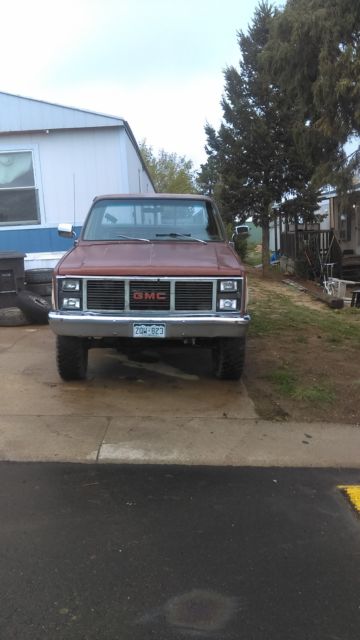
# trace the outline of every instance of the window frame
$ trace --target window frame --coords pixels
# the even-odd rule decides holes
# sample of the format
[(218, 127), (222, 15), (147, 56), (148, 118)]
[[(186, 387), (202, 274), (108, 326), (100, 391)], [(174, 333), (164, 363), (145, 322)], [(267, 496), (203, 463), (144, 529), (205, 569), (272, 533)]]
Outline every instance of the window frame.
[(340, 210), (338, 216), (339, 214), (339, 237), (340, 241), (345, 242), (351, 242), (352, 238), (352, 216), (350, 211), (346, 210)]
[(38, 150), (33, 146), (13, 146), (11, 147), (7, 146), (5, 147), (0, 147), (0, 155), (6, 155), (24, 153), (30, 153), (31, 155), (32, 169), (34, 178), (34, 182), (33, 186), (0, 187), (0, 192), (11, 192), (30, 191), (34, 193), (36, 210), (36, 217), (31, 220), (10, 220), (0, 221), (0, 229), (16, 229), (40, 226), (42, 219), (42, 212), (43, 208), (42, 197), (42, 193), (40, 190), (38, 165), (39, 161), (38, 156)]

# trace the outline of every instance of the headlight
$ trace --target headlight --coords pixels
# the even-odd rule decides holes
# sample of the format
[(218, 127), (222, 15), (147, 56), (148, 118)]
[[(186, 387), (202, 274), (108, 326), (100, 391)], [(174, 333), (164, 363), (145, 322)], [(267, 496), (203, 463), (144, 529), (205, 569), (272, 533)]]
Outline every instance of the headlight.
[(81, 303), (80, 298), (63, 298), (62, 304), (62, 308), (65, 309), (80, 309), (81, 307)]
[(221, 298), (219, 301), (219, 309), (221, 310), (232, 311), (236, 311), (237, 307), (237, 298), (233, 299)]
[(68, 291), (79, 292), (80, 290), (80, 282), (79, 280), (71, 279), (64, 279), (62, 282), (62, 291)]
[(73, 311), (82, 309), (82, 282), (80, 279), (72, 278), (57, 279), (58, 291), (58, 309)]
[(223, 292), (234, 292), (238, 289), (236, 280), (225, 280), (220, 282), (220, 291)]
[(243, 285), (243, 278), (237, 279), (218, 280), (217, 291), (217, 310), (230, 312), (239, 311), (241, 308), (242, 293)]

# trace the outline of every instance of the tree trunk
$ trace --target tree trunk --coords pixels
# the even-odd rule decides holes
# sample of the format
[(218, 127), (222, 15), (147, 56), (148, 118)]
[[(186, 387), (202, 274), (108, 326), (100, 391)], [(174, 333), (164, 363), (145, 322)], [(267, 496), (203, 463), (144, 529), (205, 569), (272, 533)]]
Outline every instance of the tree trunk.
[(269, 239), (270, 235), (269, 228), (269, 220), (264, 220), (262, 227), (262, 268), (263, 276), (265, 277), (269, 274), (270, 268), (269, 245)]

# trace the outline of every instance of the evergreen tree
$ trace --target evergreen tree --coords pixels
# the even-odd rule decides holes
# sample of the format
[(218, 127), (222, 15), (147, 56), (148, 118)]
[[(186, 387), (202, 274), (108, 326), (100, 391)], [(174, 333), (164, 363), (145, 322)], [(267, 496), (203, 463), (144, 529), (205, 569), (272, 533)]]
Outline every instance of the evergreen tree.
[(252, 215), (254, 223), (263, 228), (263, 267), (265, 271), (269, 263), (269, 225), (274, 216), (273, 207), (277, 203), (277, 214), (294, 216), (298, 212), (310, 219), (317, 207), (318, 192), (311, 182), (313, 168), (311, 160), (306, 153), (306, 143), (301, 150), (304, 133), (298, 120), (297, 105), (290, 102), (274, 81), (262, 55), (270, 37), (270, 30), (277, 12), (265, 1), (259, 4), (247, 34), (239, 31), (238, 40), (241, 56), (239, 71), (234, 67), (228, 67), (225, 71), (225, 93), (222, 100), (223, 122), (217, 132), (210, 125), (206, 125), (208, 162), (216, 169), (219, 177), (221, 201), (225, 217), (230, 219), (237, 215), (243, 220)]
[(264, 55), (269, 68), (291, 100), (298, 105), (299, 115), (306, 127), (308, 148), (315, 166), (314, 180), (319, 184), (329, 183), (343, 190), (349, 186), (352, 174), (360, 159), (359, 154), (354, 154), (348, 163), (342, 146), (351, 136), (360, 134), (360, 2), (356, 0), (288, 0), (283, 11), (279, 13), (273, 23), (272, 34)]
[(206, 163), (202, 164), (196, 178), (197, 182), (200, 192), (211, 197), (216, 195), (219, 185), (219, 177), (215, 159), (214, 157), (209, 157)]

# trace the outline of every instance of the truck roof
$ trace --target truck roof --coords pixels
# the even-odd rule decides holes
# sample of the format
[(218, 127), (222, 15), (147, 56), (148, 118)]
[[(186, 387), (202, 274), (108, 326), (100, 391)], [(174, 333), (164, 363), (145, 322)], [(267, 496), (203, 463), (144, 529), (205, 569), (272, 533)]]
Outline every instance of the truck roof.
[(149, 200), (154, 199), (170, 199), (174, 200), (177, 199), (181, 200), (186, 199), (208, 201), (212, 200), (209, 196), (196, 194), (160, 193), (128, 193), (126, 194), (108, 194), (96, 196), (93, 200), (94, 203), (99, 200), (108, 199), (115, 199), (113, 200), (124, 199), (126, 200), (131, 199), (145, 199)]

